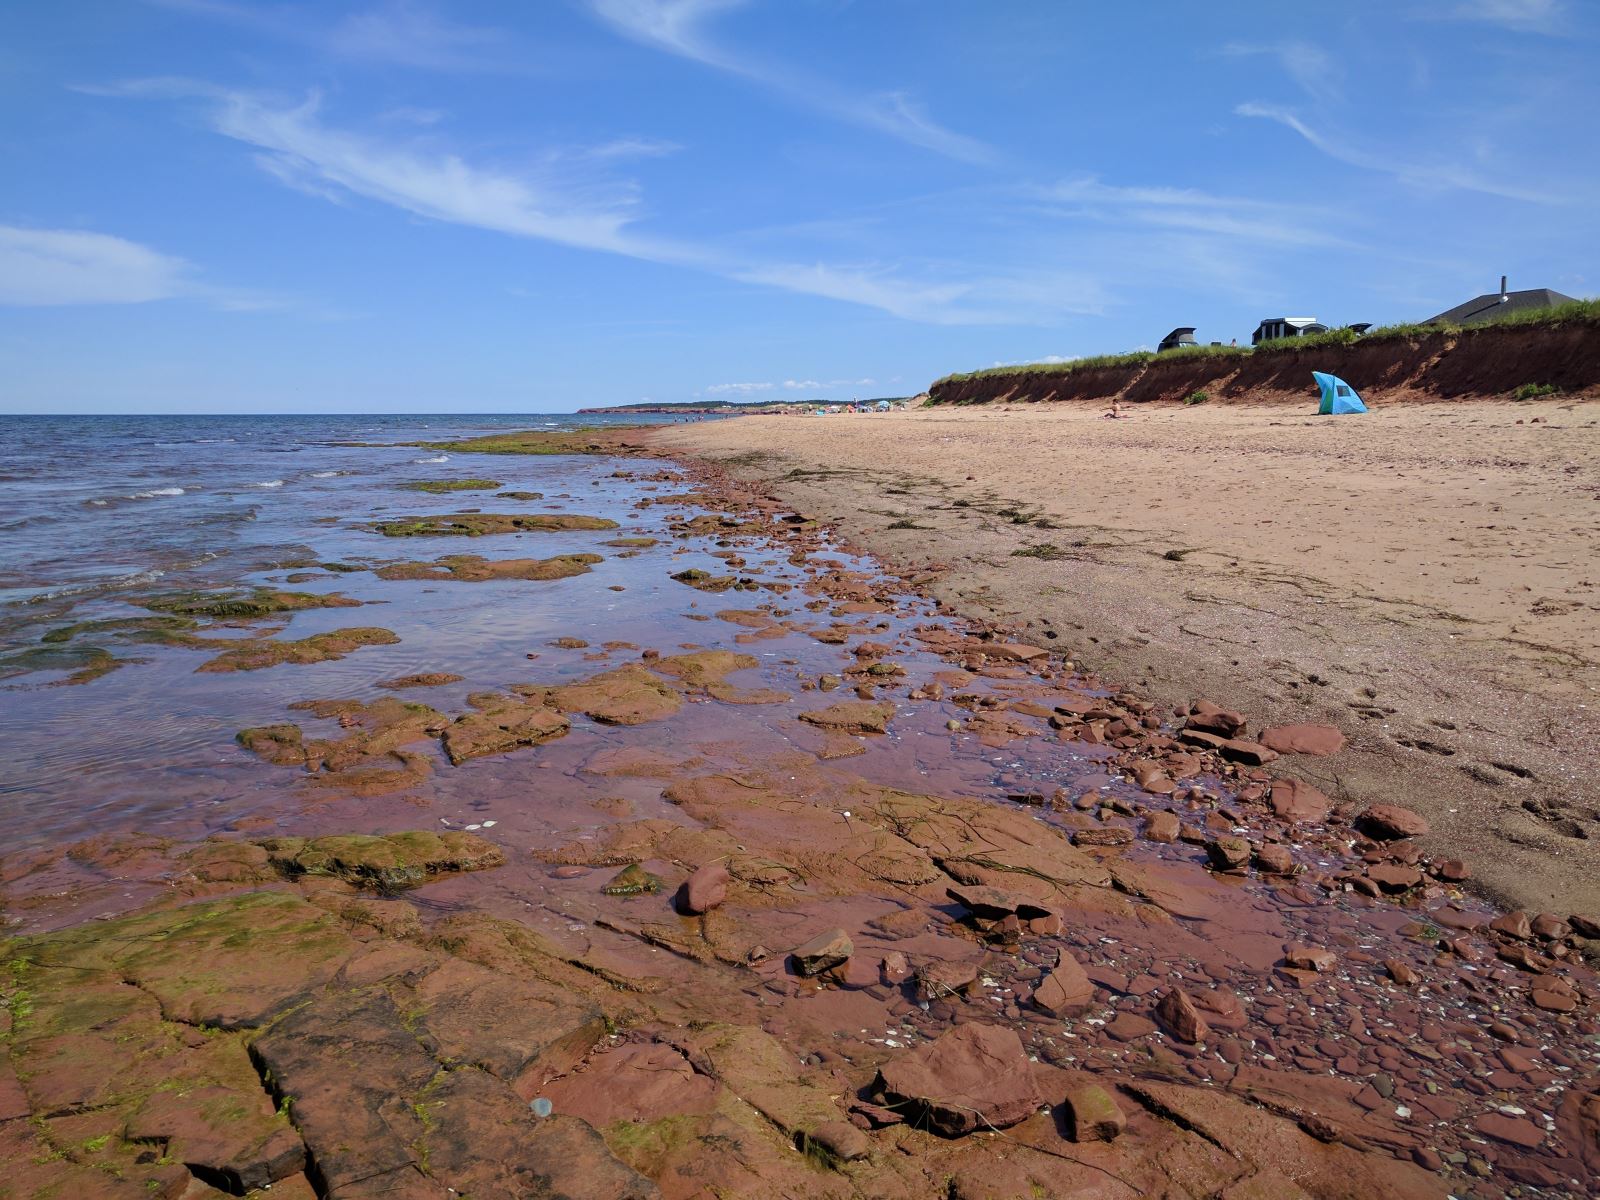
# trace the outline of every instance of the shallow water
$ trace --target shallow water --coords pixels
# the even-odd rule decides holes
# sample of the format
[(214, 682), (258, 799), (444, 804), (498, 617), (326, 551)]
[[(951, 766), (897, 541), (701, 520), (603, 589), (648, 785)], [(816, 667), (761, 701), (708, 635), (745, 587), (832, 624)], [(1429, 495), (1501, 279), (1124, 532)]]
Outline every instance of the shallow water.
[[(64, 622), (142, 614), (132, 601), (169, 588), (257, 584), (347, 595), (362, 607), (307, 610), (213, 637), (275, 630), (290, 640), (349, 626), (384, 626), (400, 638), (332, 661), (227, 674), (196, 673), (208, 650), (103, 641), (128, 663), (88, 684), (66, 685), (61, 672), (20, 675), (3, 684), (3, 783), (12, 851), (120, 835), (483, 829), (508, 852), (504, 868), (437, 880), (410, 896), (429, 915), (468, 910), (514, 917), (600, 960), (700, 988), (706, 972), (618, 929), (661, 906), (604, 896), (605, 869), (570, 878), (552, 873), (550, 850), (595, 842), (620, 822), (693, 823), (662, 783), (721, 773), (759, 783), (779, 798), (744, 827), (754, 841), (853, 819), (840, 797), (861, 781), (934, 796), (969, 797), (1014, 810), (1020, 797), (1091, 797), (1075, 811), (1029, 803), (1030, 818), (1070, 829), (1099, 804), (1126, 804), (1107, 824), (1136, 827), (1135, 809), (1170, 807), (1192, 822), (1247, 811), (1215, 775), (1185, 778), (1205, 799), (1146, 795), (1113, 763), (1113, 748), (1060, 739), (1036, 720), (1023, 737), (983, 739), (967, 729), (977, 709), (1016, 698), (1049, 704), (1054, 689), (1083, 696), (1085, 681), (1000, 668), (969, 676), (915, 638), (920, 630), (957, 627), (929, 601), (895, 585), (871, 588), (878, 603), (852, 607), (817, 584), (831, 567), (869, 584), (890, 584), (878, 565), (780, 522), (748, 532), (684, 530), (705, 509), (688, 496), (694, 485), (674, 469), (608, 458), (431, 454), (408, 447), (348, 447), (333, 442), (445, 438), (442, 429), (352, 422), (284, 446), (254, 426), (186, 485), (180, 470), (117, 476), (121, 496), (184, 486), (184, 492), (92, 506), (78, 547), (45, 520), (20, 540), (33, 556), (13, 575), (26, 602), (12, 604), (14, 646)], [(1446, 911), (1483, 920), (1483, 908), (1437, 887), (1412, 907), (1369, 901), (1332, 883), (1316, 895), (1289, 880), (1208, 873), (1202, 845), (1137, 842), (1104, 858), (1145, 869), (1147, 890), (1173, 898), (1134, 909), (1122, 893), (1069, 914), (1065, 930), (1033, 940), (1020, 955), (983, 952), (984, 989), (972, 1001), (1026, 1030), (1031, 1049), (1057, 1063), (1136, 1072), (1151, 1067), (1150, 1033), (1125, 1041), (1105, 1031), (1114, 1013), (1145, 1014), (1157, 986), (1231, 987), (1250, 1023), (1238, 1039), (1243, 1070), (1296, 1068), (1295, 1077), (1355, 1081), (1391, 1071), (1417, 1114), (1378, 1104), (1379, 1143), (1475, 1145), (1461, 1122), (1429, 1112), (1422, 1082), (1437, 1079), (1472, 1108), (1493, 1107), (1484, 1092), (1455, 1093), (1455, 1071), (1482, 1071), (1496, 1044), (1484, 1030), (1519, 977), (1496, 962), (1450, 957), (1406, 927)], [(692, 694), (671, 718), (619, 728), (575, 716), (570, 734), (536, 748), (449, 765), (433, 743), (417, 743), (433, 770), (414, 785), (375, 797), (310, 787), (304, 770), (265, 763), (235, 743), (239, 728), (295, 720), (310, 736), (337, 735), (337, 723), (288, 710), (297, 700), (399, 696), (456, 716), (475, 692), (572, 681), (629, 662), (697, 647), (737, 650), (758, 660), (729, 682), (788, 696), (765, 704), (731, 704)], [(914, 1009), (899, 992), (797, 988), (780, 953), (752, 973), (786, 1000), (761, 1016), (793, 1046), (830, 1044), (856, 1057), (935, 1035), (959, 1017), (950, 1002)], [(981, 952), (946, 933), (881, 938), (869, 923), (902, 907), (893, 893), (829, 894), (795, 878), (780, 903), (742, 915), (771, 947), (794, 945), (829, 923), (852, 930), (862, 957), (894, 949), (933, 959)], [(92, 854), (53, 861), (24, 879), (15, 919), (41, 929), (132, 906), (167, 886), (139, 870), (101, 870)], [(367, 570), (333, 574), (285, 562), (376, 564), (465, 553), (504, 558), (600, 553), (591, 572), (558, 581), (384, 581)], [(879, 688), (897, 710), (887, 735), (830, 738), (795, 717), (852, 695), (849, 686), (822, 695), (816, 681), (846, 670), (863, 638), (886, 645), (905, 672)], [(614, 531), (386, 539), (367, 528), (375, 518), (467, 511), (583, 514), (617, 521)], [(1063, 1024), (1020, 1006), (1042, 971), (1070, 946), (1110, 997), (1091, 1019)], [(1565, 1081), (1594, 1075), (1596, 1048), (1561, 1025), (1550, 1040), (1569, 1049), (1550, 1071), (1499, 1085), (1495, 1099), (1553, 1113)], [(1339, 948), (1341, 975), (1305, 982), (1276, 971), (1287, 942)], [(545, 497), (517, 502), (478, 491), (436, 497), (399, 488), (407, 480), (474, 476)], [(1308, 880), (1347, 871), (1336, 833), (1293, 840)], [(1158, 1042), (1164, 1069), (1225, 1083), (1235, 1062)], [(759, 588), (704, 594), (669, 577), (688, 568), (757, 579)], [(651, 752), (674, 765), (637, 777), (602, 770), (606, 751)], [(1409, 996), (1388, 985), (1380, 963), (1396, 955), (1413, 964), (1432, 988)], [(375, 686), (397, 676), (442, 670), (464, 676), (458, 684), (392, 693)], [(705, 995), (736, 1015), (750, 985), (743, 979)], [(202, 424), (177, 455), (203, 458), (216, 430)], [(104, 587), (121, 572), (147, 572), (168, 553), (160, 580)], [(759, 608), (774, 625), (758, 630), (716, 615)], [(171, 431), (138, 443), (134, 459), (174, 448)], [(104, 474), (70, 494), (102, 499), (115, 491)], [(605, 545), (620, 536), (658, 539), (644, 550)], [(912, 696), (935, 679), (949, 684), (943, 700)], [(1408, 1057), (1417, 1038), (1441, 1047), (1424, 1060)], [(818, 640), (832, 625), (851, 629), (844, 642)], [(284, 484), (248, 491), (222, 477)], [(161, 518), (123, 518), (148, 502)]]

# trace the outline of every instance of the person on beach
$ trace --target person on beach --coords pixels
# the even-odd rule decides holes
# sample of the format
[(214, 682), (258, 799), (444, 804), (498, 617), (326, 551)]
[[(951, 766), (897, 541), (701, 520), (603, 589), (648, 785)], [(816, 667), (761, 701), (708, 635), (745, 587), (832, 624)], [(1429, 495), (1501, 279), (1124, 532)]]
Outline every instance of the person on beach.
[(1114, 399), (1111, 404), (1111, 409), (1103, 414), (1103, 419), (1122, 419), (1122, 415), (1120, 411), (1120, 403)]

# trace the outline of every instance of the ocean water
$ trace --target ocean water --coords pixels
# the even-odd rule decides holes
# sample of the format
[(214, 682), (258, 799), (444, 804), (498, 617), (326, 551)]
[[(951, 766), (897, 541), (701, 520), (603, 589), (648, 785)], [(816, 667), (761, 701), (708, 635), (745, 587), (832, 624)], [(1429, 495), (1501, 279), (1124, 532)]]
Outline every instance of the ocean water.
[(236, 577), (243, 566), (301, 557), (306, 508), (348, 492), (352, 485), (386, 487), (399, 480), (485, 473), (459, 462), (437, 452), (408, 447), (380, 450), (346, 443), (444, 440), (518, 429), (645, 424), (674, 418), (633, 415), (486, 415), (316, 416), (0, 416), (0, 653), (14, 645), (17, 632), (60, 615), (66, 602), (150, 587), (201, 587)]

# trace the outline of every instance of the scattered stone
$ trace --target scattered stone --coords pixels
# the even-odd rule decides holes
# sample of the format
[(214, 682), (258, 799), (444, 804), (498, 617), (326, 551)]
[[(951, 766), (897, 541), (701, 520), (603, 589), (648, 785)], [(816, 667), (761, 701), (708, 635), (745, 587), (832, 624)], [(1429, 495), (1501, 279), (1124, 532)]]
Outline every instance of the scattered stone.
[(959, 1025), (942, 1033), (935, 1041), (899, 1056), (880, 1067), (874, 1086), (886, 1106), (945, 1136), (961, 1136), (979, 1129), (1003, 1129), (1024, 1120), (1042, 1104), (1027, 1057), (1018, 1035), (1010, 1028), (973, 1022)]
[(1414, 986), (1418, 979), (1417, 973), (1408, 963), (1399, 959), (1392, 958), (1385, 961), (1384, 966), (1392, 981), (1402, 987)]
[(1051, 915), (1052, 909), (1023, 895), (1006, 891), (1000, 888), (980, 885), (957, 885), (946, 887), (946, 895), (969, 910), (974, 916), (988, 920), (998, 920), (1010, 915), (1015, 915), (1022, 919), (1032, 919)]
[(1039, 983), (1032, 994), (1032, 1005), (1051, 1016), (1061, 1018), (1081, 1013), (1092, 1005), (1094, 998), (1094, 986), (1081, 965), (1073, 955), (1063, 950), (1056, 965)]
[(1336, 957), (1331, 951), (1294, 944), (1286, 947), (1284, 955), (1284, 964), (1292, 969), (1323, 973), (1332, 970), (1336, 962)]
[(1068, 1092), (1062, 1104), (1070, 1138), (1075, 1142), (1114, 1141), (1126, 1128), (1126, 1117), (1114, 1098), (1107, 1090), (1096, 1084), (1085, 1083)]
[(1500, 1142), (1532, 1150), (1544, 1142), (1544, 1133), (1528, 1120), (1499, 1113), (1489, 1113), (1474, 1119), (1473, 1128), (1479, 1133)]
[(1148, 819), (1144, 833), (1146, 839), (1157, 843), (1170, 844), (1177, 840), (1181, 826), (1180, 819), (1174, 814), (1165, 810), (1152, 813)]
[(849, 1122), (837, 1120), (822, 1123), (813, 1128), (807, 1135), (808, 1140), (839, 1161), (846, 1162), (858, 1161), (869, 1157), (872, 1147), (871, 1139)]
[(1269, 804), (1275, 816), (1289, 824), (1312, 824), (1324, 822), (1332, 806), (1330, 798), (1310, 784), (1298, 779), (1281, 778), (1273, 781), (1270, 794)]
[(1377, 840), (1390, 841), (1422, 836), (1429, 832), (1429, 825), (1425, 819), (1413, 811), (1398, 806), (1379, 805), (1368, 808), (1356, 817), (1355, 825), (1358, 830)]
[(1211, 839), (1206, 842), (1206, 850), (1210, 864), (1217, 870), (1225, 872), (1243, 872), (1251, 858), (1251, 846), (1245, 838), (1230, 835)]
[(836, 928), (817, 935), (793, 950), (792, 955), (797, 972), (803, 976), (810, 977), (843, 964), (854, 952), (853, 942), (844, 930)]
[(679, 906), (681, 910), (694, 915), (703, 914), (725, 903), (730, 876), (722, 862), (712, 862), (703, 865), (696, 869), (682, 885), (679, 894)]
[(1155, 1009), (1156, 1017), (1172, 1036), (1187, 1043), (1194, 1044), (1204, 1040), (1209, 1032), (1209, 1027), (1186, 992), (1178, 988), (1172, 988), (1158, 1003)]
[(1214, 735), (1224, 739), (1235, 738), (1243, 732), (1246, 726), (1245, 717), (1236, 711), (1224, 709), (1207, 700), (1196, 700), (1190, 707), (1186, 728)]
[(1422, 880), (1422, 874), (1416, 868), (1395, 863), (1379, 863), (1368, 868), (1367, 877), (1379, 886), (1386, 893), (1401, 893), (1419, 885)]
[(978, 980), (978, 968), (976, 963), (938, 960), (924, 964), (916, 973), (918, 997), (923, 1000), (930, 1001), (964, 995)]
[(388, 629), (373, 627), (352, 627), (313, 635), (301, 640), (280, 641), (268, 638), (249, 640), (226, 651), (196, 668), (198, 673), (222, 673), (263, 669), (283, 664), (307, 664), (340, 659), (364, 646), (397, 644), (401, 639)]

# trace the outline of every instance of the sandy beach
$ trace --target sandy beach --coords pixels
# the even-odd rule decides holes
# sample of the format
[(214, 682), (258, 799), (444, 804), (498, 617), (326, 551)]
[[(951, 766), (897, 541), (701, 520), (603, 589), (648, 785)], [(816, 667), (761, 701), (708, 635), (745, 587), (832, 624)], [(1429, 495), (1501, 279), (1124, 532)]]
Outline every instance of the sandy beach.
[(1600, 401), (1380, 406), (1368, 418), (1320, 419), (1299, 406), (1130, 406), (1127, 420), (1102, 420), (1099, 406), (985, 406), (818, 418), (759, 416), (654, 430), (647, 440), (662, 452), (696, 454), (818, 516), (904, 570), (925, 570), (933, 593), (963, 613), (1005, 621), (1070, 652), (1080, 666), (1178, 705), (1202, 696), (1242, 709), (1255, 727), (1286, 721), (1330, 721), (1349, 737), (1352, 749), (1331, 760), (1300, 760), (1291, 768), (1342, 800), (1405, 802), (1429, 817), (1436, 843), (1473, 862), (1477, 883), (1510, 905), (1534, 910), (1594, 907), (1600, 898), (1600, 793), (1593, 778), (1600, 738), (1600, 594), (1594, 546), (1600, 531)]

